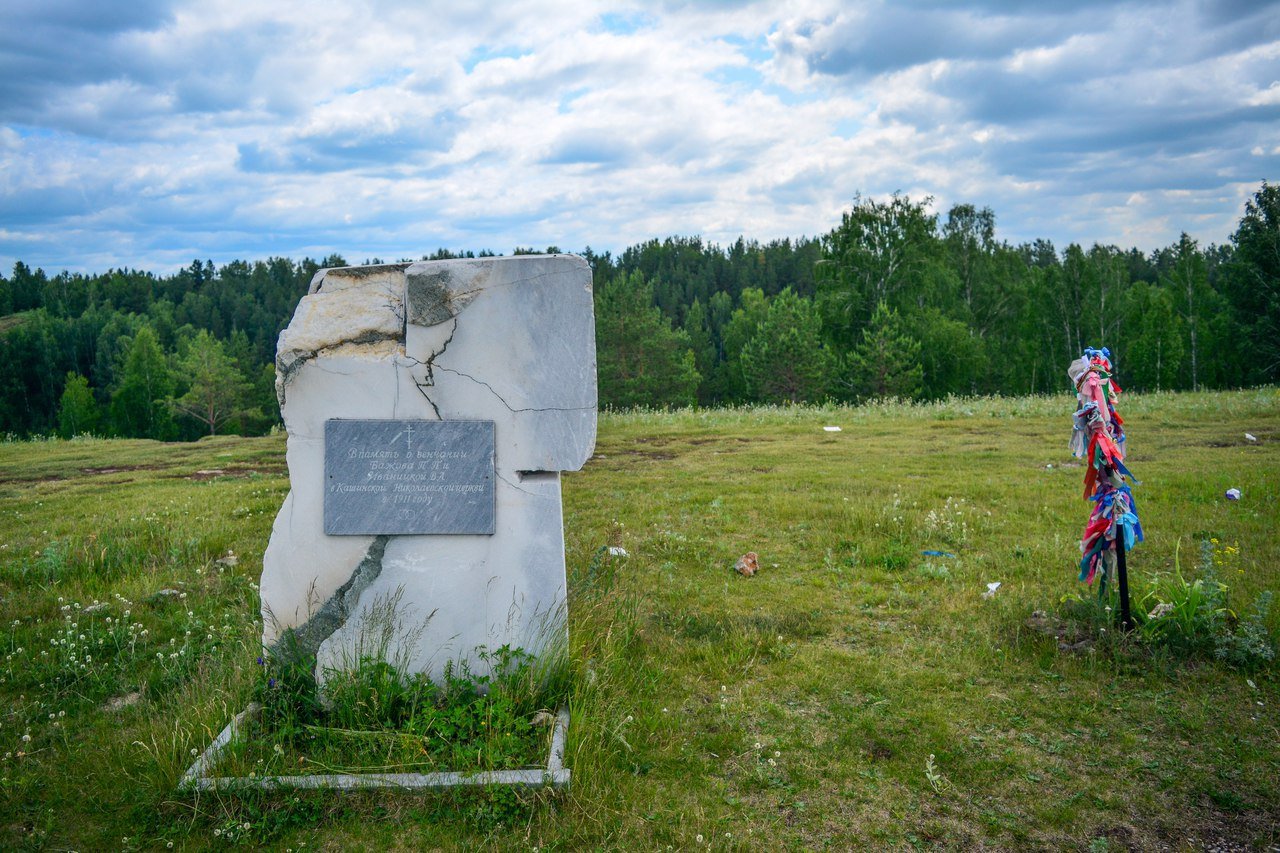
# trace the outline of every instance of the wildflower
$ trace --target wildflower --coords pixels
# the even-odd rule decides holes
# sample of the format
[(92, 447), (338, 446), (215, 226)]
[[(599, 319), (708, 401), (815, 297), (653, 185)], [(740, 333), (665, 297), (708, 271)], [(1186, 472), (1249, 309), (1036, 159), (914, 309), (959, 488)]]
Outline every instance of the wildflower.
[(276, 679), (272, 676), (268, 681), (268, 688), (275, 688), (277, 683)]
[(700, 844), (703, 843), (703, 837), (701, 834), (697, 834), (696, 837), (696, 843)]
[(21, 739), (23, 743), (28, 743), (31, 741), (31, 737), (29, 733), (24, 733)]

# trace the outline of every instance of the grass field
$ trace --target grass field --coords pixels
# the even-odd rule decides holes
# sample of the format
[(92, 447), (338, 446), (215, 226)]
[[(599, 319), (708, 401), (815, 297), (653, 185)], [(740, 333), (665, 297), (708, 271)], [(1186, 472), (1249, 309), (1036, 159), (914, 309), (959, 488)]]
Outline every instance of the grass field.
[[(184, 795), (173, 788), (192, 757), (250, 699), (258, 673), (257, 579), (272, 519), (287, 489), (283, 438), (214, 438), (187, 445), (90, 440), (0, 443), (0, 849), (195, 848), (265, 844), (282, 849), (780, 849), (917, 847), (1116, 850), (1280, 844), (1280, 666), (1243, 671), (1089, 628), (1076, 651), (1025, 624), (1034, 610), (1067, 613), (1063, 598), (1085, 590), (1076, 580), (1077, 540), (1090, 506), (1081, 496), (1082, 471), (1067, 454), (1072, 398), (954, 400), (935, 405), (604, 414), (593, 461), (565, 479), (574, 711), (567, 760), (575, 775), (570, 793)], [(1157, 573), (1194, 574), (1202, 540), (1215, 538), (1232, 605), (1241, 609), (1265, 590), (1280, 590), (1280, 393), (1263, 391), (1125, 397), (1123, 406), (1146, 541), (1130, 555), (1135, 597)], [(760, 554), (761, 574), (747, 580), (730, 569), (746, 550)], [(621, 546), (629, 556), (595, 559), (602, 545)]]

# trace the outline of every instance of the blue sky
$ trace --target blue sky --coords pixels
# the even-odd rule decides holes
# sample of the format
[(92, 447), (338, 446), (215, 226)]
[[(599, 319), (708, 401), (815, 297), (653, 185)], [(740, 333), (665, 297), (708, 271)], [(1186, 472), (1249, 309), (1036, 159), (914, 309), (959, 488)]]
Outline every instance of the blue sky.
[(1265, 180), (1280, 181), (1280, 2), (1040, 2), (989, 0), (596, 3), (565, 0), (503, 2), (172, 0), (6, 0), (0, 26), (0, 271), (19, 259), (51, 270), (103, 271), (120, 265), (168, 272), (193, 260), (343, 255), (349, 259), (418, 257), (439, 247), (509, 252), (515, 245), (616, 251), (651, 237), (698, 234), (714, 242), (821, 234), (833, 228), (856, 194), (931, 196), (939, 213), (962, 201), (994, 209), (1000, 238), (1159, 248), (1187, 232), (1204, 243), (1227, 241), (1249, 196)]

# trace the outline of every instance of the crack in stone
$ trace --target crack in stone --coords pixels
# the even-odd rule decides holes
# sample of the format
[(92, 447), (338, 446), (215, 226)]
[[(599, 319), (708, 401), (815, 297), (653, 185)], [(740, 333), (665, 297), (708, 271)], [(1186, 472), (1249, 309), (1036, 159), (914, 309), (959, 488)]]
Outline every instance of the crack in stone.
[(440, 365), (439, 369), (472, 381), (487, 388), (502, 404), (506, 408), (512, 413), (533, 412), (565, 412), (594, 411), (595, 407), (591, 406), (571, 407), (539, 407), (513, 408), (489, 383), (463, 372)]
[(434, 378), (435, 362), (448, 348), (457, 332), (458, 322), (456, 315), (451, 318), (453, 324), (447, 338), (438, 350), (433, 351), (426, 361), (422, 361), (406, 354), (406, 358), (426, 369), (426, 382), (420, 383), (415, 381), (415, 385), (433, 410), (437, 420), (444, 420), (437, 405), (427, 393), (426, 388), (434, 386)]
[(534, 496), (538, 496), (537, 494), (528, 490), (523, 488), (505, 477), (499, 472), (495, 471), (495, 476), (509, 487), (523, 494)]
[(371, 331), (351, 338), (336, 341), (314, 350), (296, 350), (278, 356), (276, 360), (277, 380), (277, 399), (282, 410), (286, 402), (286, 390), (297, 374), (307, 363), (330, 351), (346, 345), (357, 345), (374, 344), (388, 341), (400, 343), (402, 337), (375, 331)]
[(346, 582), (335, 591), (331, 597), (300, 626), (286, 629), (277, 641), (269, 647), (270, 655), (287, 663), (298, 663), (314, 660), (322, 643), (340, 629), (352, 615), (361, 595), (381, 574), (384, 554), (391, 536), (379, 535), (374, 538), (362, 559)]

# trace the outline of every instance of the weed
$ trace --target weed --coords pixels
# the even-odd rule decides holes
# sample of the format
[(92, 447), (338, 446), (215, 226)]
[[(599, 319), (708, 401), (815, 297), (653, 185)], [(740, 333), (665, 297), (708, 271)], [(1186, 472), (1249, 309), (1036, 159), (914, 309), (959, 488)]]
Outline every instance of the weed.
[(1189, 581), (1183, 574), (1177, 551), (1173, 573), (1153, 575), (1145, 591), (1134, 603), (1140, 636), (1148, 643), (1167, 647), (1177, 652), (1188, 654), (1212, 653), (1216, 638), (1224, 631), (1231, 614), (1227, 607), (1227, 586), (1218, 580), (1213, 568), (1211, 545), (1205, 541), (1204, 546), (1209, 549), (1200, 562), (1200, 577)]
[(1247, 615), (1237, 625), (1233, 632), (1220, 634), (1216, 639), (1214, 654), (1216, 658), (1234, 667), (1245, 670), (1255, 670), (1272, 662), (1275, 656), (1275, 645), (1267, 626), (1272, 600), (1272, 591), (1264, 590), (1258, 596)]
[(930, 786), (935, 793), (940, 793), (950, 784), (938, 769), (935, 762), (935, 755), (931, 752), (925, 761), (924, 774)]
[(1243, 621), (1229, 606), (1230, 588), (1218, 575), (1219, 568), (1239, 554), (1238, 546), (1220, 547), (1217, 539), (1207, 539), (1201, 542), (1201, 555), (1196, 580), (1185, 579), (1175, 550), (1174, 572), (1154, 576), (1136, 603), (1139, 635), (1148, 644), (1166, 648), (1182, 655), (1212, 657), (1241, 669), (1255, 669), (1273, 660), (1276, 646), (1266, 625), (1273, 594), (1265, 590), (1260, 593)]

